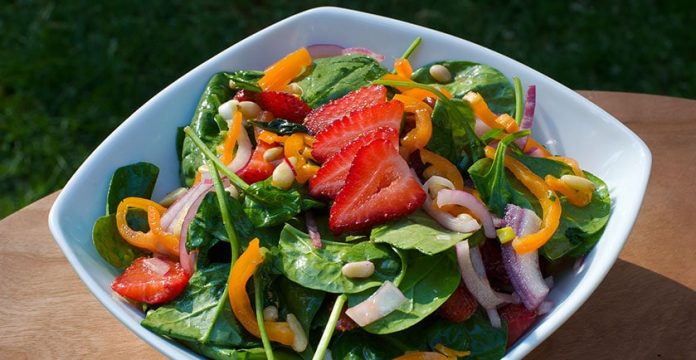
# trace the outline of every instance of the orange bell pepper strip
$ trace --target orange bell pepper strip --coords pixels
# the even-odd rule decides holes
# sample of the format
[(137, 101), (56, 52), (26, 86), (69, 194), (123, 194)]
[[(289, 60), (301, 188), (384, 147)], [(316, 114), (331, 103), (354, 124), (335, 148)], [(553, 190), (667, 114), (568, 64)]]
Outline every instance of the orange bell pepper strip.
[(289, 54), (264, 70), (264, 76), (257, 82), (263, 91), (283, 91), (290, 82), (301, 74), (307, 66), (311, 65), (312, 59), (307, 49), (303, 47)]
[(585, 177), (584, 173), (582, 171), (579, 166), (578, 162), (574, 159), (568, 157), (558, 156), (548, 156), (549, 159), (561, 162), (565, 164), (571, 168), (576, 176)]
[(551, 175), (547, 175), (544, 180), (550, 189), (557, 192), (562, 194), (567, 198), (568, 202), (575, 206), (580, 207), (585, 207), (591, 202), (592, 198), (592, 191), (578, 190), (574, 189), (569, 186), (564, 182), (557, 178)]
[(221, 154), (220, 159), (226, 166), (230, 163), (234, 157), (236, 143), (242, 128), (242, 113), (239, 111), (234, 111), (233, 118), (231, 122), (231, 127), (228, 131), (223, 143), (222, 146), (218, 147), (218, 150)]
[(539, 149), (544, 157), (546, 158), (552, 156), (552, 154), (542, 145), (535, 140), (530, 136), (529, 135), (525, 148), (522, 150), (525, 152), (531, 151), (535, 147)]
[[(528, 188), (533, 195), (538, 199), (542, 209), (542, 221), (539, 231), (519, 237), (516, 237), (511, 244), (518, 254), (524, 254), (536, 250), (542, 246), (553, 236), (559, 225), (562, 208), (559, 199), (543, 180), (518, 161), (508, 156), (505, 156), (505, 166), (524, 186)], [(486, 146), (485, 151), (486, 157), (493, 159), (496, 152), (492, 147)]]
[[(383, 75), (381, 79), (383, 80), (398, 81), (408, 82), (412, 82), (413, 81), (409, 78), (404, 77), (400, 75), (396, 74), (386, 73), (388, 74)], [(403, 86), (396, 86), (395, 88), (401, 92), (404, 92), (410, 89), (409, 87)]]
[(485, 102), (481, 95), (475, 92), (470, 92), (464, 95), (463, 99), (469, 102), (476, 116), (480, 119), (487, 125), (492, 128), (502, 128), (496, 120), (497, 116), (490, 110), (488, 106)]
[(506, 132), (511, 133), (517, 132), (519, 129), (519, 127), (516, 122), (515, 119), (508, 114), (502, 114), (496, 118), (496, 122), (501, 128), (505, 129)]
[[(166, 233), (162, 228), (160, 222), (161, 216), (167, 209), (151, 200), (135, 197), (127, 197), (120, 202), (117, 208), (116, 217), (117, 228), (120, 235), (130, 244), (139, 248), (145, 249), (154, 253), (164, 254), (171, 257), (179, 257), (179, 237), (173, 234)], [(148, 223), (150, 230), (146, 233), (131, 229), (127, 222), (127, 214), (129, 208), (137, 208), (147, 211)]]
[(427, 178), (434, 176), (441, 176), (446, 178), (452, 182), (457, 190), (464, 190), (464, 182), (461, 174), (454, 164), (445, 158), (435, 153), (425, 149), (420, 149), (420, 155), (421, 161), (425, 164), (430, 164), (430, 166), (425, 169), (423, 175)]
[(450, 360), (451, 358), (440, 353), (436, 352), (407, 352), (405, 354), (395, 358), (392, 360)]
[(299, 184), (303, 184), (312, 177), (314, 176), (319, 169), (319, 166), (309, 163), (308, 158), (311, 158), (311, 150), (308, 151), (308, 142), (314, 143), (314, 138), (300, 133), (295, 133), (289, 136), (288, 136), (284, 143), (284, 156), (289, 159), (293, 158), (296, 160), (294, 166), (296, 180)]
[[(252, 308), (250, 300), (246, 290), (246, 285), (248, 281), (258, 268), (263, 262), (263, 256), (261, 252), (258, 238), (254, 238), (249, 244), (247, 248), (236, 261), (230, 271), (228, 279), (228, 291), (230, 304), (236, 318), (248, 332), (257, 337), (260, 337), (260, 332), (255, 313)], [(292, 347), (295, 335), (287, 322), (264, 321), (264, 325), (270, 340)]]
[(403, 95), (411, 97), (421, 101), (423, 101), (428, 97), (435, 99), (437, 99), (437, 96), (431, 92), (424, 89), (418, 88), (412, 88), (402, 92)]
[(404, 103), (404, 112), (414, 113), (416, 116), (416, 123), (415, 128), (411, 130), (403, 137), (402, 142), (403, 156), (408, 157), (414, 150), (424, 148), (430, 140), (432, 133), (432, 117), (431, 119), (432, 110), (428, 105), (421, 101), (401, 94), (396, 94), (393, 99)]
[(460, 357), (465, 357), (471, 355), (471, 351), (460, 351), (452, 349), (447, 347), (442, 344), (436, 344), (435, 346), (435, 350), (449, 357), (454, 359), (458, 359)]
[(400, 58), (395, 60), (394, 67), (395, 72), (400, 76), (401, 76), (407, 79), (411, 79), (412, 74), (413, 70), (411, 65), (408, 59), (402, 58)]
[(287, 138), (287, 136), (280, 136), (270, 131), (267, 131), (263, 130), (258, 134), (257, 139), (258, 140), (270, 145), (270, 144), (279, 143), (284, 143)]

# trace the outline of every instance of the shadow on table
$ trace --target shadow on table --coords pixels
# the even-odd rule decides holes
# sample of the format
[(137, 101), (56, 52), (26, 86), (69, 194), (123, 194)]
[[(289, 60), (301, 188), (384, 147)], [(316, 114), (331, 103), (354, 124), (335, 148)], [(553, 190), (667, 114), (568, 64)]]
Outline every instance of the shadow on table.
[(528, 359), (549, 359), (553, 358), (574, 359), (684, 359), (696, 357), (696, 293), (691, 289), (666, 277), (639, 266), (619, 259), (595, 292), (581, 308), (560, 328), (538, 348), (529, 355)]

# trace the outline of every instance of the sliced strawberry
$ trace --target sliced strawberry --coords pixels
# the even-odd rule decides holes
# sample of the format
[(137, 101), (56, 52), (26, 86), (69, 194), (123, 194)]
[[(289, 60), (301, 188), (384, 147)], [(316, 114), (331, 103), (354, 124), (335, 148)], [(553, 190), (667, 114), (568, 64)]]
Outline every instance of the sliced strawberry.
[(494, 290), (501, 291), (507, 291), (512, 290), (511, 282), (507, 274), (507, 272), (503, 263), (501, 249), (499, 241), (485, 241), (479, 248), (489, 281)]
[(353, 330), (360, 326), (351, 318), (346, 314), (347, 307), (344, 307), (336, 323), (335, 329), (340, 332), (345, 332)]
[(153, 257), (154, 258), (142, 257), (137, 259), (119, 276), (114, 280), (111, 287), (118, 294), (128, 299), (149, 304), (159, 304), (168, 302), (177, 297), (187, 286), (189, 277), (178, 263), (165, 258)]
[(376, 105), (352, 113), (342, 119), (335, 122), (318, 134), (312, 150), (312, 154), (315, 159), (320, 162), (324, 162), (362, 134), (374, 129), (381, 127), (388, 127), (392, 128), (398, 132), (400, 128), (403, 112), (403, 104), (398, 101), (391, 101), (389, 102)]
[(475, 312), (478, 306), (477, 301), (464, 285), (465, 284), (460, 284), (460, 285), (445, 303), (438, 309), (438, 313), (445, 319), (455, 323), (462, 322), (470, 318)]
[(332, 101), (311, 111), (305, 119), (304, 124), (310, 131), (316, 134), (323, 130), (335, 121), (340, 119), (352, 112), (381, 103), (386, 102), (387, 88), (381, 85), (372, 85), (374, 86), (364, 87), (349, 93), (341, 98)]
[(259, 141), (248, 163), (244, 167), (237, 171), (237, 173), (243, 180), (249, 184), (264, 180), (271, 176), (275, 167), (272, 163), (267, 162), (264, 158), (264, 152), (273, 146), (261, 141)]
[(398, 148), (398, 132), (392, 128), (382, 127), (366, 133), (342, 148), (340, 152), (336, 154), (323, 164), (319, 170), (309, 183), (310, 195), (317, 197), (324, 197), (334, 199), (338, 193), (343, 187), (351, 165), (357, 153), (361, 148), (378, 139), (385, 139), (391, 141), (395, 148)]
[(305, 117), (311, 110), (311, 109), (306, 103), (296, 96), (287, 93), (274, 91), (265, 91), (258, 94), (258, 104), (261, 108), (270, 112), (277, 118), (281, 118), (301, 124)]
[(382, 223), (408, 215), (421, 206), (425, 200), (426, 195), (406, 163), (389, 140), (380, 139), (372, 142), (359, 150), (352, 164), (344, 187), (338, 194), (330, 211), (329, 225), (332, 232), (337, 233), (348, 231), (360, 231)]
[(531, 326), (535, 321), (538, 315), (535, 310), (528, 310), (523, 304), (509, 304), (500, 309), (500, 316), (508, 323), (508, 339), (507, 348), (511, 347)]
[(238, 101), (240, 102), (244, 101), (248, 101), (257, 102), (258, 100), (258, 92), (254, 92), (249, 90), (240, 89), (234, 96), (233, 99)]

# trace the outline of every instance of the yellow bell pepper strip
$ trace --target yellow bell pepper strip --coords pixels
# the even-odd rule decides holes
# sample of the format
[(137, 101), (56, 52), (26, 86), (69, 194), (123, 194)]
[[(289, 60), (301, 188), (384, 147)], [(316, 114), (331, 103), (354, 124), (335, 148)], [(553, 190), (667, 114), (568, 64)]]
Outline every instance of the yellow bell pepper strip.
[(535, 140), (530, 136), (529, 136), (525, 147), (523, 150), (525, 153), (532, 150), (535, 147), (541, 151), (542, 155), (546, 158), (552, 156), (552, 154), (542, 145)]
[(236, 143), (242, 128), (242, 113), (235, 109), (232, 121), (231, 122), (231, 128), (229, 129), (222, 145), (218, 147), (217, 151), (221, 154), (220, 159), (226, 166), (233, 160), (234, 156)]
[(394, 67), (396, 74), (407, 79), (411, 79), (412, 74), (413, 70), (411, 65), (408, 59), (402, 58), (400, 58), (395, 60)]
[(502, 114), (496, 118), (496, 122), (501, 128), (505, 129), (506, 132), (511, 133), (517, 132), (519, 129), (519, 127), (514, 118), (512, 117), (508, 114)]
[(198, 184), (201, 180), (202, 178), (202, 174), (200, 170), (197, 170), (196, 173), (193, 183), (193, 185), (194, 185)]
[(295, 133), (285, 138), (284, 147), (284, 156), (289, 159), (293, 158), (297, 160), (294, 165), (295, 177), (298, 183), (303, 184), (316, 174), (319, 169), (319, 166), (309, 163), (307, 158), (311, 156), (311, 151), (307, 151), (309, 148), (307, 143), (308, 137), (311, 143), (314, 143), (314, 138), (300, 133)]
[(487, 125), (492, 128), (502, 128), (496, 120), (497, 116), (490, 110), (488, 106), (485, 102), (481, 95), (475, 92), (470, 92), (464, 95), (463, 99), (469, 102), (476, 116), (480, 119)]
[(264, 72), (264, 76), (257, 82), (263, 91), (283, 91), (292, 80), (301, 75), (305, 68), (312, 64), (312, 59), (307, 49), (303, 47), (289, 54), (269, 67)]
[[(160, 222), (161, 216), (167, 209), (153, 201), (147, 199), (135, 197), (127, 197), (120, 202), (117, 208), (116, 216), (117, 228), (119, 233), (129, 244), (155, 253), (164, 254), (171, 257), (179, 257), (179, 239), (177, 235), (166, 233), (162, 228)], [(147, 211), (148, 223), (150, 230), (146, 233), (131, 229), (127, 222), (127, 215), (129, 208), (135, 208)]]
[(551, 175), (547, 175), (544, 179), (548, 187), (552, 190), (562, 194), (567, 198), (568, 202), (577, 207), (585, 207), (591, 202), (592, 198), (592, 190), (577, 190), (572, 188), (567, 184), (563, 181)]
[(584, 173), (582, 171), (579, 166), (578, 162), (574, 159), (568, 157), (558, 156), (549, 156), (548, 159), (549, 159), (561, 162), (570, 167), (573, 171), (573, 172), (576, 176), (585, 177)]
[(425, 164), (430, 164), (430, 166), (424, 170), (423, 175), (427, 178), (438, 175), (446, 178), (452, 182), (457, 190), (464, 190), (464, 182), (461, 174), (454, 164), (445, 158), (437, 154), (426, 149), (420, 149), (420, 155), (421, 161)]
[[(512, 241), (512, 246), (518, 254), (523, 254), (536, 250), (542, 246), (552, 237), (559, 225), (561, 213), (561, 205), (559, 199), (543, 180), (518, 161), (508, 156), (505, 156), (505, 166), (539, 201), (542, 209), (542, 221), (539, 231), (516, 238)], [(485, 156), (494, 160), (496, 151), (488, 145), (485, 149)]]
[(442, 344), (436, 344), (435, 346), (435, 350), (445, 355), (449, 358), (457, 359), (460, 357), (462, 357), (468, 356), (472, 353), (469, 351), (460, 351), (452, 349), (447, 347)]
[(403, 95), (411, 97), (416, 99), (422, 101), (429, 97), (435, 99), (437, 99), (436, 95), (426, 90), (418, 88), (412, 88), (402, 92)]
[(301, 152), (305, 146), (304, 139), (304, 135), (300, 133), (295, 133), (290, 135), (285, 139), (284, 144), (284, 154), (286, 158), (296, 157), (301, 158), (302, 157)]
[(415, 150), (424, 148), (430, 140), (432, 133), (432, 117), (431, 119), (432, 110), (428, 105), (421, 101), (401, 94), (396, 94), (393, 99), (399, 101), (404, 104), (404, 112), (413, 113), (416, 115), (416, 121), (415, 128), (409, 131), (402, 139), (402, 156), (407, 157)]
[[(241, 255), (234, 264), (229, 274), (228, 280), (229, 300), (234, 314), (237, 319), (248, 332), (257, 337), (261, 335), (254, 310), (252, 308), (251, 303), (246, 290), (246, 285), (248, 281), (263, 262), (263, 256), (261, 252), (258, 237), (250, 242), (248, 247)], [(282, 322), (264, 321), (264, 325), (268, 334), (270, 340), (289, 346), (293, 346), (294, 334), (287, 322)]]
[(397, 357), (392, 360), (450, 360), (451, 358), (437, 352), (408, 352), (403, 355)]
[(263, 130), (258, 134), (257, 139), (258, 140), (270, 145), (270, 144), (279, 143), (284, 143), (287, 138), (287, 136), (280, 136), (270, 131), (267, 131)]
[[(384, 80), (392, 81), (409, 82), (413, 82), (410, 78), (406, 78), (400, 75), (396, 74), (386, 73), (388, 74), (383, 75), (381, 79)], [(394, 86), (398, 91), (402, 92), (406, 91), (411, 88), (404, 86)]]

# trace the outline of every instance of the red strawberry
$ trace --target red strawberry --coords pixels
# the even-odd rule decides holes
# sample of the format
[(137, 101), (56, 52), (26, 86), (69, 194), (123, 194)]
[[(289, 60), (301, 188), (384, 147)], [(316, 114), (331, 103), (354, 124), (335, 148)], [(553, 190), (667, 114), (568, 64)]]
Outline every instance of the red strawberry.
[(264, 180), (271, 176), (275, 167), (272, 163), (267, 162), (263, 157), (266, 150), (270, 149), (273, 146), (261, 141), (259, 141), (248, 163), (244, 167), (237, 171), (237, 173), (243, 180), (249, 184)]
[(136, 301), (151, 304), (158, 304), (165, 303), (175, 298), (186, 288), (189, 277), (180, 265), (180, 264), (165, 258), (154, 257), (152, 258), (142, 257), (137, 259), (119, 276), (114, 281), (111, 286), (113, 291), (126, 298)]
[(408, 215), (421, 206), (425, 200), (426, 195), (406, 163), (395, 148), (392, 141), (381, 139), (372, 142), (359, 150), (352, 164), (343, 189), (339, 192), (330, 211), (329, 225), (332, 232), (339, 233), (346, 231), (360, 231), (382, 223)]
[(323, 164), (317, 173), (309, 182), (310, 194), (316, 197), (324, 197), (334, 199), (338, 193), (343, 187), (351, 165), (357, 153), (361, 148), (378, 139), (385, 139), (391, 141), (396, 149), (398, 146), (398, 133), (392, 128), (382, 127), (373, 130), (361, 136), (342, 148), (340, 152), (333, 156)]
[(507, 291), (512, 289), (512, 286), (506, 270), (502, 260), (501, 250), (499, 241), (485, 241), (479, 248), (481, 253), (482, 259), (485, 266), (487, 276), (493, 288), (498, 291)]
[(312, 151), (312, 156), (318, 161), (323, 163), (333, 155), (337, 153), (346, 145), (354, 140), (362, 134), (379, 127), (389, 127), (394, 129), (398, 132), (400, 128), (403, 112), (403, 104), (398, 101), (391, 101), (389, 102), (380, 104), (358, 111), (352, 113), (342, 119), (335, 122), (319, 133), (317, 135)]
[(257, 102), (258, 100), (258, 95), (259, 93), (248, 90), (241, 89), (234, 95), (233, 99), (238, 101), (240, 102), (244, 101), (248, 101)]
[(297, 123), (302, 123), (306, 115), (310, 112), (311, 108), (299, 98), (293, 95), (287, 93), (274, 91), (265, 91), (258, 94), (258, 105), (262, 108), (272, 113), (277, 118), (282, 118)]
[(342, 118), (352, 112), (381, 103), (386, 102), (387, 88), (381, 85), (372, 85), (374, 86), (364, 87), (349, 93), (341, 98), (332, 101), (311, 111), (305, 119), (304, 124), (312, 133), (318, 133), (324, 129), (333, 122)]
[(343, 332), (350, 331), (359, 327), (357, 323), (346, 314), (347, 307), (344, 307), (338, 319), (335, 327), (337, 331)]
[(500, 309), (500, 316), (508, 323), (508, 339), (507, 348), (511, 347), (531, 326), (535, 321), (538, 315), (535, 310), (528, 310), (523, 304), (509, 304)]
[(464, 285), (465, 284), (461, 284), (450, 297), (438, 310), (439, 314), (445, 319), (455, 323), (462, 322), (470, 318), (475, 312), (478, 306), (477, 301)]

